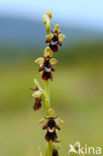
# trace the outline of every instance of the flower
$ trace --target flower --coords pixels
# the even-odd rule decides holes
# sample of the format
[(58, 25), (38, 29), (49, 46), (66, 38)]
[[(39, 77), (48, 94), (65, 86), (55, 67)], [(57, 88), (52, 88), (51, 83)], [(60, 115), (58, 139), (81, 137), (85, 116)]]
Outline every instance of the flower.
[(57, 149), (53, 149), (52, 156), (59, 156), (58, 150)]
[(57, 138), (56, 129), (60, 130), (60, 127), (56, 124), (55, 119), (58, 117), (47, 117), (45, 118), (49, 120), (48, 121), (43, 127), (43, 129), (47, 129), (47, 132), (45, 136), (46, 141), (49, 142), (51, 139), (53, 142), (57, 142)]
[(57, 62), (57, 60), (55, 58), (51, 57), (48, 55), (37, 59), (35, 62), (39, 64), (40, 64), (39, 72), (42, 72), (42, 79), (47, 81), (49, 78), (52, 82), (53, 79), (52, 72), (56, 71), (55, 70), (53, 66), (52, 65), (52, 64), (56, 64)]
[(42, 78), (44, 80), (48, 80), (49, 78), (52, 82), (53, 78), (51, 71), (53, 71), (54, 73), (55, 70), (51, 64), (50, 63), (50, 57), (48, 56), (46, 57), (44, 57), (44, 61), (43, 65), (39, 68), (39, 72), (43, 71)]
[(45, 42), (49, 44), (50, 49), (54, 52), (58, 52), (58, 45), (61, 46), (62, 46), (62, 45), (61, 41), (65, 39), (65, 36), (62, 34), (61, 34), (59, 25), (55, 25), (54, 30), (54, 32), (51, 32), (53, 33), (46, 36), (47, 40)]
[(42, 99), (41, 96), (41, 92), (37, 86), (33, 88), (30, 89), (34, 91), (36, 91), (31, 95), (35, 98), (35, 102), (33, 106), (33, 109), (36, 110), (40, 109), (42, 104), (41, 103)]

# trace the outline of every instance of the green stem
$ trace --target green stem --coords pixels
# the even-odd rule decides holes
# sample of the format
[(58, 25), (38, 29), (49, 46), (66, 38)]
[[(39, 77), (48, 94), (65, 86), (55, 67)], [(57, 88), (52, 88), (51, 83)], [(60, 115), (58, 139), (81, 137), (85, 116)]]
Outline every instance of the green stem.
[(47, 23), (46, 26), (46, 32), (48, 36), (50, 33), (50, 23)]
[[(50, 80), (46, 81), (45, 88), (45, 90), (47, 94), (48, 100), (46, 102), (46, 114), (48, 117), (49, 113), (48, 115), (48, 111), (50, 108), (50, 101), (49, 88), (49, 84), (50, 86), (49, 81)], [(53, 143), (51, 139), (48, 144), (48, 156), (52, 156), (53, 147)]]
[(50, 108), (50, 102), (49, 89), (49, 81), (50, 80), (46, 81), (45, 86), (45, 90), (47, 95), (47, 99), (45, 100), (46, 110), (46, 114), (48, 117), (48, 111)]
[(45, 90), (49, 99), (49, 103), (50, 103), (50, 99), (49, 92), (49, 81), (50, 80), (46, 81), (45, 88)]
[(50, 140), (48, 144), (49, 150), (49, 155), (47, 156), (52, 156), (53, 146), (53, 142)]
[[(49, 88), (49, 84), (50, 86), (49, 81), (50, 80), (46, 81), (45, 86), (45, 91), (47, 95), (47, 98), (45, 99), (46, 113), (47, 117), (49, 115), (48, 112), (48, 111), (50, 108), (50, 101)], [(53, 147), (53, 143), (51, 139), (48, 144), (48, 149), (47, 156), (52, 156)], [(48, 36), (50, 33), (50, 23), (47, 23), (46, 26), (46, 32)], [(46, 154), (45, 153), (45, 155), (46, 155)]]

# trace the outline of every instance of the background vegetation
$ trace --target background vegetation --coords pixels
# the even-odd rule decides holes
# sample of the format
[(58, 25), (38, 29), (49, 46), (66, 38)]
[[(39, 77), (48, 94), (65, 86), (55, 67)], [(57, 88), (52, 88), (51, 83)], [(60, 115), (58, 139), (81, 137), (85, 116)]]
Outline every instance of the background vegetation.
[[(58, 134), (59, 140), (63, 141), (59, 144), (62, 144), (61, 155), (66, 156), (69, 149), (69, 144), (72, 144), (79, 140), (82, 146), (86, 144), (89, 146), (99, 146), (103, 147), (103, 137), (102, 133), (103, 127), (102, 121), (103, 115), (103, 46), (102, 41), (95, 41), (91, 42), (85, 41), (80, 41), (76, 43), (69, 46), (69, 40), (67, 37), (67, 43), (63, 44), (66, 45), (61, 48), (59, 54), (55, 56), (60, 62), (55, 66), (56, 71), (54, 74), (54, 81), (51, 86), (51, 101), (53, 108), (55, 108), (58, 116), (59, 116), (64, 120), (64, 124), (61, 128), (61, 132)], [(39, 56), (41, 56), (42, 52), (40, 48), (31, 47), (26, 45), (27, 49), (23, 46), (14, 45), (10, 46), (1, 44), (0, 56), (0, 99), (0, 156), (16, 156), (20, 155), (25, 156), (33, 156), (38, 154), (37, 148), (39, 146), (43, 149), (46, 144), (43, 137), (45, 132), (41, 130), (42, 126), (38, 122), (42, 115), (41, 111), (44, 111), (43, 108), (39, 112), (34, 112), (32, 108), (34, 101), (31, 96), (32, 92), (28, 89), (34, 86), (33, 80), (36, 76), (43, 85), (44, 85), (44, 81), (39, 78), (39, 74), (37, 73), (38, 67), (33, 61)]]

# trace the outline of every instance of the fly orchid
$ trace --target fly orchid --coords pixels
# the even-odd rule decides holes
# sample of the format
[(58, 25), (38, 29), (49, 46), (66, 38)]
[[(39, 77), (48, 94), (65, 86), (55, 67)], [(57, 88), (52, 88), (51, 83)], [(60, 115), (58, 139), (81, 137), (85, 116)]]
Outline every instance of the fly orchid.
[(66, 37), (62, 34), (61, 34), (59, 25), (55, 25), (54, 30), (55, 31), (50, 31), (53, 33), (46, 36), (46, 38), (48, 40), (44, 41), (49, 44), (50, 49), (55, 53), (56, 52), (58, 52), (58, 45), (61, 46), (62, 46), (62, 42), (65, 38)]
[[(53, 79), (52, 72), (56, 71), (55, 70), (53, 66), (52, 65), (57, 63), (57, 61), (53, 56), (52, 58), (49, 52), (48, 54), (48, 51), (44, 51), (44, 56), (40, 58), (39, 57), (36, 61), (35, 59), (35, 63), (40, 64), (39, 72), (42, 72), (42, 79), (48, 81), (50, 78), (51, 82)], [(46, 49), (47, 50), (49, 49), (50, 50), (48, 46)]]
[(58, 117), (48, 117), (45, 119), (48, 119), (48, 121), (43, 127), (43, 129), (47, 129), (47, 132), (45, 136), (46, 141), (49, 142), (51, 139), (53, 142), (57, 142), (57, 138), (56, 129), (59, 130), (60, 130), (59, 124), (58, 126), (57, 123), (56, 124), (55, 119)]
[(49, 87), (50, 80), (53, 81), (53, 77), (52, 72), (56, 71), (55, 70), (53, 65), (57, 63), (57, 61), (54, 56), (54, 53), (58, 51), (58, 45), (60, 46), (62, 45), (62, 41), (66, 38), (65, 37), (60, 31), (60, 26), (56, 24), (54, 27), (54, 31), (51, 31), (51, 29), (50, 25), (52, 20), (52, 16), (51, 11), (47, 11), (45, 15), (43, 16), (42, 20), (45, 25), (46, 31), (46, 41), (44, 42), (48, 43), (48, 45), (44, 50), (44, 55), (35, 60), (35, 63), (39, 64), (39, 70), (38, 70), (41, 75), (41, 77), (45, 82), (45, 89), (42, 88), (37, 80), (35, 78), (34, 80), (36, 87), (30, 89), (34, 91), (32, 95), (33, 98), (35, 98), (35, 102), (33, 108), (35, 110), (41, 109), (42, 103), (44, 103), (45, 109), (45, 115), (46, 117), (40, 120), (40, 123), (46, 122), (42, 128), (43, 130), (47, 130), (46, 134), (45, 135), (45, 139), (47, 143), (47, 147), (45, 150), (44, 155), (42, 153), (39, 147), (39, 155), (41, 156), (59, 156), (58, 149), (59, 149), (58, 140), (57, 130), (60, 130), (60, 126), (63, 122), (63, 120), (62, 120), (56, 116), (55, 117), (55, 113), (54, 109), (51, 108), (50, 98)]

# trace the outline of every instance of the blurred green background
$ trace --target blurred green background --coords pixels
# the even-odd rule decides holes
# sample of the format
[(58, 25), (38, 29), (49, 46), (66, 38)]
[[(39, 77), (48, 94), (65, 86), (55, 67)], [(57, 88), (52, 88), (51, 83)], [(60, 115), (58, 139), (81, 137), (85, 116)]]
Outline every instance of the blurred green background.
[[(43, 138), (46, 132), (41, 130), (43, 125), (38, 122), (44, 115), (44, 105), (40, 111), (33, 111), (32, 107), (34, 103), (34, 100), (31, 95), (32, 93), (29, 88), (34, 86), (33, 78), (37, 78), (44, 88), (45, 83), (40, 77), (38, 70), (39, 66), (34, 64), (35, 59), (43, 55), (43, 50), (46, 46), (45, 41), (45, 27), (41, 20), (42, 15), (47, 11), (48, 7), (42, 11), (37, 10), (37, 12), (40, 16), (37, 20), (35, 15), (33, 20), (19, 16), (18, 17), (13, 14), (13, 16), (1, 13), (0, 18), (0, 92), (0, 156), (34, 156), (38, 155), (38, 147), (40, 146), (43, 152), (46, 143)], [(51, 93), (51, 106), (55, 109), (58, 116), (64, 120), (64, 124), (61, 126), (61, 130), (58, 134), (61, 146), (60, 155), (66, 156), (70, 144), (74, 144), (76, 141), (80, 141), (81, 145), (93, 146), (95, 147), (99, 146), (103, 148), (103, 126), (102, 122), (103, 118), (103, 31), (95, 26), (95, 23), (91, 29), (88, 21), (88, 26), (82, 27), (83, 21), (80, 21), (79, 26), (77, 26), (78, 21), (73, 25), (66, 24), (69, 19), (69, 11), (65, 22), (59, 21), (57, 16), (55, 19), (56, 13), (55, 9), (53, 12), (54, 22), (52, 22), (52, 28), (58, 22), (60, 22), (61, 30), (66, 36), (66, 38), (58, 52), (55, 56), (59, 62), (55, 67), (56, 71), (53, 75), (55, 80), (51, 84), (50, 95)]]

